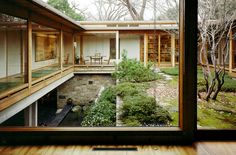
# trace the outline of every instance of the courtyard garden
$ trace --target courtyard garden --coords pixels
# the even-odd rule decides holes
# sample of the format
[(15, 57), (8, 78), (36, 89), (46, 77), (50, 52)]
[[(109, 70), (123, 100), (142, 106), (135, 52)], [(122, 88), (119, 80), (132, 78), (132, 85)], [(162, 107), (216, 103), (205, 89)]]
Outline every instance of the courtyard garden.
[[(111, 76), (117, 81), (116, 85), (112, 85), (104, 88), (98, 96), (96, 100), (79, 108), (75, 112), (80, 120), (80, 126), (89, 127), (113, 127), (117, 126), (138, 127), (148, 127), (153, 126), (157, 127), (164, 126), (179, 126), (179, 105), (178, 100), (179, 90), (178, 92), (179, 71), (178, 67), (172, 67), (156, 69), (152, 63), (148, 63), (146, 66), (134, 59), (128, 59), (124, 53), (121, 62), (116, 66), (116, 70)], [(235, 128), (236, 124), (236, 82), (235, 78), (226, 73), (225, 82), (216, 100), (211, 99), (207, 101), (199, 96), (204, 96), (205, 88), (203, 74), (200, 66), (198, 69), (198, 77), (197, 84), (198, 88), (197, 117), (197, 124), (199, 128), (226, 129)]]
[[(204, 96), (205, 90), (204, 80), (202, 71), (200, 67), (198, 69), (198, 79), (197, 83), (198, 91), (199, 95), (198, 94), (197, 111), (197, 118), (198, 128), (202, 128), (223, 129), (231, 129), (236, 127), (236, 79), (232, 76), (230, 76), (227, 72), (225, 78), (225, 82), (216, 100), (211, 100), (207, 101), (200, 97), (200, 96)], [(178, 68), (176, 67), (174, 68), (162, 68), (161, 71), (166, 74), (173, 76), (173, 80), (169, 81), (168, 84), (173, 86), (178, 84)], [(178, 106), (178, 102), (173, 102), (173, 106)], [(173, 114), (172, 117), (174, 116)]]
[(114, 72), (112, 76), (119, 81), (116, 85), (107, 88), (103, 90), (97, 101), (88, 106), (84, 108), (84, 116), (81, 126), (141, 126), (145, 127), (152, 126), (178, 126), (178, 85), (171, 82), (175, 77), (170, 76), (159, 71), (155, 71), (152, 67), (154, 65), (150, 63), (146, 66), (134, 59), (128, 59), (124, 53), (122, 57), (122, 62), (116, 66), (116, 72)]

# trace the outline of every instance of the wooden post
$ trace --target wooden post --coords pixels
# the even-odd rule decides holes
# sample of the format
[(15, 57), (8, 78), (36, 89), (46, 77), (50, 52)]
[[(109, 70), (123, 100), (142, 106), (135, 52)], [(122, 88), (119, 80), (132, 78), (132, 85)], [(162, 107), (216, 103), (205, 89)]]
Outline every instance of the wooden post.
[(180, 8), (179, 23), (179, 28), (180, 42), (179, 47), (180, 51), (179, 72), (179, 126), (184, 133), (185, 140), (189, 141), (189, 142), (194, 140), (194, 133), (196, 133), (197, 127), (197, 37), (198, 31), (197, 24), (197, 12), (198, 0), (187, 1), (189, 0), (180, 0), (179, 3)]
[(4, 43), (5, 47), (4, 45), (5, 58), (6, 62), (5, 61), (6, 65), (6, 72), (5, 73), (7, 78), (8, 74), (8, 67), (9, 69), (8, 64), (8, 49), (7, 36), (7, 31), (5, 31)]
[(63, 32), (61, 28), (60, 33), (60, 64), (61, 74), (63, 70), (64, 53), (63, 44)]
[(159, 33), (158, 38), (158, 65), (160, 68), (161, 56), (161, 35)]
[(72, 41), (72, 49), (73, 47), (72, 56), (72, 64), (74, 67), (75, 62), (75, 58), (76, 46), (76, 42), (77, 44), (76, 40), (76, 36), (73, 32), (72, 38), (73, 36)]
[(172, 67), (175, 67), (175, 35), (173, 34), (171, 34), (171, 61)]
[(148, 65), (147, 64), (148, 59), (147, 55), (148, 49), (148, 34), (145, 33), (144, 36), (144, 66)]
[(81, 34), (80, 39), (80, 63), (81, 65), (84, 61), (83, 50), (83, 36)]
[(118, 64), (119, 60), (119, 31), (116, 31), (116, 64)]
[(31, 90), (32, 82), (32, 23), (29, 18), (27, 23), (28, 27), (28, 35), (27, 33), (28, 39), (28, 78), (29, 90)]
[(24, 118), (25, 126), (32, 127), (37, 127), (38, 125), (38, 105), (37, 101), (35, 102), (29, 106), (24, 110)]
[(232, 73), (233, 65), (233, 49), (232, 45), (233, 41), (232, 36), (232, 30), (230, 31), (230, 35), (229, 46), (230, 44), (229, 49), (229, 73)]

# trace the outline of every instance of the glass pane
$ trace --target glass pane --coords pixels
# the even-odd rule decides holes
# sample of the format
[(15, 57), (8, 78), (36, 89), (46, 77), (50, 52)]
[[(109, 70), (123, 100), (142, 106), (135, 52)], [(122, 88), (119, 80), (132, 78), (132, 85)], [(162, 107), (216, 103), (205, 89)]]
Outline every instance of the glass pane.
[(64, 49), (63, 54), (64, 56), (63, 67), (67, 67), (73, 65), (73, 58), (74, 60), (73, 55), (74, 50), (73, 43), (74, 45), (73, 40), (73, 34), (68, 33), (64, 32), (63, 35), (63, 45)]
[[(88, 25), (84, 24), (82, 25), (85, 29), (85, 33), (69, 33), (62, 30), (62, 35), (56, 29), (36, 23), (32, 23), (33, 32), (32, 33), (33, 39), (32, 40), (33, 46), (32, 73), (33, 87), (46, 79), (55, 79), (49, 77), (61, 69), (60, 61), (62, 63), (62, 70), (73, 65), (75, 71), (75, 75), (33, 103), (15, 117), (10, 118), (3, 126), (17, 122), (15, 125), (51, 127), (149, 127), (174, 127), (179, 126), (179, 106), (178, 99), (179, 93), (178, 89), (179, 85), (179, 48), (178, 2), (172, 1), (169, 3), (160, 3), (156, 4), (152, 1), (147, 7), (148, 13), (145, 17), (145, 21), (126, 21), (96, 22)], [(67, 72), (62, 72), (58, 78), (65, 78)], [(59, 46), (62, 40), (62, 47)], [(168, 14), (171, 10), (173, 14)], [(75, 66), (72, 64), (75, 60)]]
[(32, 23), (32, 32), (33, 30), (32, 39), (33, 48), (32, 57), (32, 70), (33, 68), (32, 75), (32, 79), (33, 81), (54, 73), (59, 70), (60, 70), (60, 61), (59, 38), (59, 31), (55, 29), (44, 26), (36, 23)]
[(28, 62), (27, 57), (27, 21), (23, 19), (8, 15), (0, 13), (0, 68), (0, 95), (3, 93), (7, 93), (8, 91), (12, 91), (16, 90), (17, 92), (17, 88), (28, 82), (27, 63)]
[(221, 129), (236, 129), (236, 94), (236, 73), (235, 54), (236, 48), (235, 44), (236, 36), (236, 32), (234, 20), (233, 16), (235, 12), (235, 9), (231, 9), (236, 6), (236, 1), (227, 1), (224, 3), (221, 1), (210, 1), (207, 3), (203, 0), (199, 0), (199, 22), (198, 26), (199, 28), (198, 51), (198, 98), (198, 128)]

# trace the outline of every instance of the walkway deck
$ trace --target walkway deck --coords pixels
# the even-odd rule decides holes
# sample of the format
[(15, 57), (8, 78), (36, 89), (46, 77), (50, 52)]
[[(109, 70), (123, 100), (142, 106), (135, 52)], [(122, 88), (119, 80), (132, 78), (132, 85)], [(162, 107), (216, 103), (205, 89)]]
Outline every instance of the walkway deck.
[(115, 70), (115, 66), (113, 65), (75, 65), (74, 69), (74, 73), (77, 74), (110, 74), (114, 72)]

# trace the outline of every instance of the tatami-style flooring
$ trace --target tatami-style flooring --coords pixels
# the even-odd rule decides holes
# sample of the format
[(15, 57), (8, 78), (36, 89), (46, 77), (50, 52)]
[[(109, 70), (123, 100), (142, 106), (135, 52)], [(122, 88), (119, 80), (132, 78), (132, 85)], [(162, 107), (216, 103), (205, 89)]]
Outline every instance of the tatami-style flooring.
[(57, 146), (53, 145), (47, 146), (0, 146), (0, 154), (3, 155), (42, 155), (40, 154), (47, 155), (103, 155), (158, 155), (236, 155), (236, 141), (232, 142), (209, 142), (203, 141), (205, 142), (197, 142), (192, 145), (188, 146), (178, 146), (156, 145), (134, 146), (83, 146), (75, 145), (61, 146), (63, 145)]

